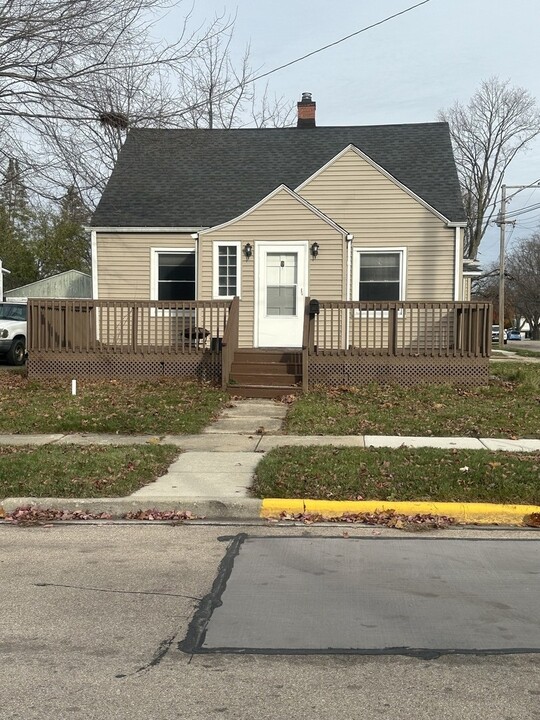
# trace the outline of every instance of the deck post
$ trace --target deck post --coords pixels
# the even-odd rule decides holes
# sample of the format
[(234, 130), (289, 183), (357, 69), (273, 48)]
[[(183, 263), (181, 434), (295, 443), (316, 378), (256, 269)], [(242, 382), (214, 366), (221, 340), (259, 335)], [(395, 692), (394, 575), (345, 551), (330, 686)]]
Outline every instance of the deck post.
[(222, 375), (221, 379), (222, 389), (226, 389), (229, 381), (229, 377), (235, 353), (238, 348), (239, 340), (239, 297), (235, 296), (232, 301), (230, 307), (227, 322), (223, 332), (221, 361), (222, 365)]
[(132, 340), (131, 344), (133, 353), (137, 351), (137, 344), (138, 322), (138, 309), (135, 303), (132, 307), (132, 326), (131, 328)]
[(304, 314), (303, 335), (302, 344), (302, 390), (304, 393), (308, 391), (309, 385), (309, 351), (311, 347), (312, 331), (312, 324), (309, 311), (310, 303), (310, 297), (305, 297)]
[(398, 354), (396, 350), (397, 346), (397, 309), (395, 306), (390, 306), (388, 313), (388, 355), (394, 357)]

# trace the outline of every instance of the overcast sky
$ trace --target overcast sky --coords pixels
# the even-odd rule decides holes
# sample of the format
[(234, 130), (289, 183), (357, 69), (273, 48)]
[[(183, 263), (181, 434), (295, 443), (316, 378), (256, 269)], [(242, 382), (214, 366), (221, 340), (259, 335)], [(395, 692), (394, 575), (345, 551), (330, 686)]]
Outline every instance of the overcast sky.
[[(434, 121), (438, 110), (450, 106), (457, 100), (466, 103), (482, 81), (492, 76), (510, 80), (513, 85), (523, 87), (540, 101), (539, 40), (540, 0), (431, 0), (418, 8), (270, 76), (268, 82), (270, 92), (293, 102), (299, 101), (302, 91), (310, 91), (317, 104), (317, 125), (367, 125)], [(234, 45), (239, 53), (249, 41), (253, 66), (267, 71), (415, 4), (415, 0), (253, 0), (238, 0), (226, 3), (215, 0), (194, 0), (194, 19), (201, 22), (219, 14), (237, 14)], [(506, 184), (528, 184), (540, 178), (540, 141), (513, 163), (506, 177)], [(493, 228), (483, 242), (480, 257), (484, 264), (498, 256), (498, 228)], [(510, 240), (526, 235), (540, 223), (539, 211), (524, 216), (510, 236)], [(539, 189), (523, 191), (508, 209), (540, 201)], [(168, 18), (168, 27), (173, 29), (176, 17)]]

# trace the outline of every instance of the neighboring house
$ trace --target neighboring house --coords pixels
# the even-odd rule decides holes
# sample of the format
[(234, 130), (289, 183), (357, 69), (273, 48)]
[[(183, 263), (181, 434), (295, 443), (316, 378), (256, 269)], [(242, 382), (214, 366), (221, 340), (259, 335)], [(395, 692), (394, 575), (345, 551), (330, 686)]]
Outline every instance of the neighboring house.
[(92, 298), (92, 280), (91, 275), (75, 270), (69, 270), (41, 280), (7, 291), (4, 294), (7, 300), (13, 299), (19, 301), (23, 301), (29, 298)]
[(3, 289), (3, 285), (4, 275), (6, 274), (10, 274), (10, 271), (3, 267), (2, 261), (0, 258), (0, 303), (3, 299), (4, 295)]
[[(454, 304), (469, 300), (469, 282), (463, 267), (463, 229), (466, 223), (448, 127), (445, 123), (344, 127), (316, 127), (316, 106), (307, 92), (298, 104), (298, 127), (281, 129), (183, 130), (132, 129), (92, 219), (93, 298), (101, 303), (129, 298), (140, 303), (186, 301), (213, 303), (237, 301), (238, 338), (233, 345), (241, 350), (278, 348), (322, 350), (352, 354), (360, 348), (375, 356), (381, 347), (394, 355), (399, 347), (411, 358), (437, 349), (455, 357), (463, 310)], [(306, 324), (305, 301), (307, 297), (318, 300), (321, 315), (310, 330)], [(152, 342), (126, 326), (138, 351)], [(152, 310), (145, 325), (168, 312), (164, 308)], [(358, 302), (387, 303), (379, 309), (361, 307)], [(371, 339), (369, 320), (382, 319)], [(426, 306), (417, 304), (432, 303), (429, 322)], [(298, 356), (288, 358), (298, 365)]]

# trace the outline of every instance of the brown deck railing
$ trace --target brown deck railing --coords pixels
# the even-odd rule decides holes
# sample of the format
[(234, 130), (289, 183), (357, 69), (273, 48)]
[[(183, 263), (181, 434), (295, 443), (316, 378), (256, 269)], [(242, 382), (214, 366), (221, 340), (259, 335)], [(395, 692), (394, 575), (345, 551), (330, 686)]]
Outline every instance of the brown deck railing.
[(231, 305), (231, 301), (201, 301), (179, 302), (121, 300), (66, 300), (32, 299), (28, 301), (28, 351), (44, 353), (145, 354), (201, 354), (207, 351), (220, 352)]
[(228, 320), (223, 337), (222, 346), (222, 388), (225, 389), (229, 381), (230, 372), (236, 350), (238, 349), (239, 335), (239, 298), (235, 297), (231, 304), (229, 312)]
[(304, 328), (304, 364), (308, 361), (307, 355), (363, 355), (397, 357), (488, 357), (491, 351), (491, 304), (482, 302), (386, 302), (320, 301), (318, 314), (309, 314), (309, 298), (306, 302), (306, 320)]

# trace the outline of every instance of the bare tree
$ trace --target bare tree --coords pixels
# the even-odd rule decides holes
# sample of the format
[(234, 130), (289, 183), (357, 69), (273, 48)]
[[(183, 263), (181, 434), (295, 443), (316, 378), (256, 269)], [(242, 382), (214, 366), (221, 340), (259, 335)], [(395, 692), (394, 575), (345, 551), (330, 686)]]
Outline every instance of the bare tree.
[(235, 127), (250, 123), (260, 127), (287, 123), (287, 107), (281, 99), (270, 103), (266, 89), (260, 103), (256, 97), (248, 46), (239, 60), (233, 61), (234, 18), (216, 17), (206, 27), (188, 31), (189, 14), (178, 29), (178, 39), (170, 45), (153, 38), (153, 24), (164, 12), (181, 4), (176, 0), (53, 0), (0, 0), (0, 166), (6, 166), (12, 156), (17, 158), (21, 182), (55, 202), (73, 187), (88, 208), (92, 208), (103, 189), (130, 127)]
[[(46, 184), (62, 170), (71, 170), (65, 156), (69, 154), (70, 137), (82, 151), (93, 149), (91, 144), (78, 145), (79, 130), (84, 126), (97, 144), (98, 132), (110, 160), (121, 143), (127, 127), (136, 124), (153, 124), (178, 113), (178, 106), (172, 107), (165, 91), (173, 73), (178, 72), (205, 40), (224, 27), (215, 21), (205, 30), (188, 31), (188, 16), (177, 30), (177, 41), (167, 43), (154, 39), (153, 32), (155, 21), (170, 9), (181, 5), (178, 0), (12, 0), (0, 0), (0, 159), (17, 156), (22, 181)], [(73, 184), (73, 177), (66, 177), (62, 191)], [(83, 178), (83, 184), (95, 185), (94, 178)], [(103, 159), (99, 153), (96, 164)], [(66, 147), (60, 146), (67, 139)]]
[(70, 123), (40, 119), (38, 126), (49, 153), (46, 175), (51, 184), (60, 177), (64, 178), (61, 192), (74, 185), (88, 207), (92, 207), (105, 185), (128, 131), (121, 121), (124, 115), (129, 118), (129, 127), (180, 128), (231, 128), (250, 124), (259, 127), (287, 125), (292, 115), (292, 105), (279, 98), (269, 99), (267, 86), (260, 100), (253, 83), (255, 73), (251, 67), (249, 45), (238, 61), (233, 60), (234, 19), (219, 17), (212, 21), (211, 28), (184, 61), (164, 74), (156, 74), (154, 66), (140, 67), (139, 63), (127, 64), (112, 76), (102, 79), (88, 90), (93, 106), (122, 109), (116, 124), (114, 115), (103, 122), (80, 123), (76, 128)]
[(529, 323), (533, 339), (540, 340), (540, 230), (534, 233), (528, 238), (521, 239), (514, 246), (508, 256), (506, 263), (508, 274), (508, 292), (515, 306), (517, 314), (523, 317)]
[(216, 33), (207, 36), (200, 44), (197, 50), (183, 66), (179, 81), (181, 104), (189, 110), (183, 113), (181, 126), (197, 128), (229, 128), (251, 125), (258, 127), (283, 127), (291, 123), (293, 106), (281, 98), (270, 99), (267, 85), (260, 99), (257, 94), (254, 82), (258, 71), (251, 66), (250, 45), (246, 46), (241, 57), (236, 61), (233, 56), (234, 19)]
[[(88, 208), (92, 208), (101, 193), (112, 170), (129, 128), (134, 127), (166, 127), (177, 126), (180, 120), (177, 98), (171, 95), (168, 79), (156, 75), (152, 67), (138, 69), (127, 66), (112, 76), (89, 88), (88, 93), (96, 107), (107, 107), (116, 109), (101, 119), (96, 117), (92, 122), (73, 123), (52, 119), (41, 119), (35, 123), (35, 134), (39, 133), (42, 145), (46, 151), (41, 173), (46, 187), (54, 189), (55, 197), (63, 195), (69, 187), (75, 187)], [(123, 117), (128, 118), (128, 123), (123, 122)]]
[(472, 282), (471, 293), (475, 299), (491, 302), (493, 306), (493, 321), (503, 327), (514, 326), (517, 312), (513, 295), (510, 291), (509, 284), (509, 274), (505, 271), (506, 283), (504, 318), (501, 320), (499, 316), (499, 266), (498, 262), (492, 262), (479, 277), (474, 278)]
[(476, 258), (481, 241), (488, 225), (497, 211), (496, 200), (504, 178), (504, 173), (512, 161), (540, 132), (540, 113), (535, 100), (525, 89), (510, 86), (509, 82), (494, 77), (483, 82), (466, 106), (457, 102), (450, 108), (439, 112), (438, 119), (449, 123), (467, 219), (465, 239), (465, 257)]

